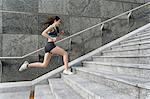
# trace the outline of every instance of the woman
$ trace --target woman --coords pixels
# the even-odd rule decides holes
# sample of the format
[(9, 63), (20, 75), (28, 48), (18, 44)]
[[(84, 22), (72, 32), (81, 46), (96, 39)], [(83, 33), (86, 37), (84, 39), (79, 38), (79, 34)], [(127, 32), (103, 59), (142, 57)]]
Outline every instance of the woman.
[[(62, 55), (63, 57), (64, 66), (65, 68), (63, 72), (65, 74), (73, 74), (72, 72), (68, 70), (68, 53), (63, 49), (55, 45), (55, 42), (58, 41), (59, 37), (58, 36), (59, 31), (58, 27), (61, 23), (61, 21), (59, 17), (57, 16), (53, 16), (55, 17), (51, 17), (45, 24), (49, 25), (48, 26), (42, 33), (42, 36), (46, 37), (48, 40), (47, 45), (45, 47), (45, 52), (44, 59), (43, 63), (39, 62), (32, 63), (28, 63), (26, 60), (21, 67), (20, 66), (19, 71), (22, 71), (28, 68), (35, 67), (47, 67), (49, 63), (51, 56), (54, 54)], [(60, 33), (64, 33), (63, 31)]]

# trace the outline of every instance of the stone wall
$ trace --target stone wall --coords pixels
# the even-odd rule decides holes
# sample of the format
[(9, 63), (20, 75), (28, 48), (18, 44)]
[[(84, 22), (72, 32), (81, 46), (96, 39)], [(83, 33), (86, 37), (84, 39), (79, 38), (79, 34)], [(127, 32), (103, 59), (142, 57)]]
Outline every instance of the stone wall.
[(51, 16), (56, 15), (60, 16), (63, 22), (62, 28), (65, 30), (66, 34), (64, 37), (68, 36), (82, 30), (95, 24), (105, 20), (121, 13), (138, 6), (145, 1), (134, 0), (134, 2), (129, 0), (76, 0), (63, 0), (65, 1), (59, 0), (39, 0), (34, 1), (30, 0), (1, 0), (3, 7), (2, 9), (5, 10), (21, 12), (27, 12), (32, 13), (31, 15), (25, 14), (11, 13), (3, 12), (1, 16), (3, 17), (1, 18), (0, 16), (1, 27), (0, 31), (3, 35), (2, 38), (2, 52), (0, 53), (4, 53), (0, 56), (21, 56), (33, 51), (44, 46), (43, 41), (45, 42), (45, 38), (43, 38), (40, 36), (42, 29), (42, 24), (47, 18)]
[[(0, 56), (2, 56), (2, 12), (0, 12)], [(0, 0), (0, 10), (2, 10), (2, 0)]]
[[(117, 15), (126, 11), (134, 8), (148, 1), (144, 0), (105, 0), (0, 0), (0, 9), (7, 11), (25, 12), (29, 14), (17, 13), (0, 12), (0, 56), (21, 56), (31, 52), (35, 50), (45, 46), (46, 42), (46, 39), (40, 35), (42, 31), (42, 24), (46, 21), (48, 17), (55, 15), (59, 15), (63, 23), (60, 28), (61, 29), (65, 30), (65, 34), (62, 38), (66, 37), (89, 27)], [(70, 53), (70, 60), (72, 60), (87, 53), (88, 52), (108, 42), (113, 39), (123, 35), (127, 33), (126, 28), (129, 27), (124, 27), (119, 24), (113, 27), (110, 26), (115, 23), (113, 22), (106, 26), (108, 30), (102, 31), (106, 34), (101, 35), (100, 27), (91, 30), (83, 34), (73, 38), (71, 48), (70, 50), (68, 44), (69, 46), (67, 39), (65, 43), (57, 44), (62, 47)], [(28, 70), (20, 74), (18, 71), (19, 66), (23, 63), (24, 60), (28, 60), (31, 62), (35, 61), (39, 61), (39, 54), (44, 56), (44, 51), (40, 52), (22, 60), (3, 60), (4, 65), (3, 67), (4, 73), (3, 71), (2, 81), (11, 81), (26, 80), (30, 80), (35, 78), (61, 65), (62, 65), (62, 58), (57, 56), (53, 57), (49, 67), (45, 69), (34, 69)], [(118, 26), (122, 28), (124, 32), (115, 32), (119, 31)], [(7, 73), (10, 72), (10, 74)]]

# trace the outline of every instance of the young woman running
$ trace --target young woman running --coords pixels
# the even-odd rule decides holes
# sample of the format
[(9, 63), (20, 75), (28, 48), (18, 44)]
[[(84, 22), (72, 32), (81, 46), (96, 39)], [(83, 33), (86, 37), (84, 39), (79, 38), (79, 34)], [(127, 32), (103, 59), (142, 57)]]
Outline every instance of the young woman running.
[[(25, 61), (19, 69), (19, 71), (22, 71), (28, 68), (35, 67), (43, 67), (43, 68), (48, 66), (50, 60), (52, 55), (55, 54), (57, 54), (63, 56), (63, 60), (65, 69), (64, 69), (63, 73), (66, 74), (70, 75), (73, 74), (72, 72), (68, 70), (68, 53), (63, 49), (55, 45), (55, 42), (59, 40), (58, 33), (59, 35), (59, 29), (58, 27), (61, 23), (61, 21), (59, 17), (57, 16), (53, 16), (55, 17), (51, 17), (45, 24), (49, 25), (48, 26), (42, 33), (42, 36), (46, 37), (48, 40), (48, 41), (45, 47), (45, 52), (44, 59), (43, 63), (40, 62), (30, 63), (27, 61)], [(63, 31), (62, 32), (63, 34)]]

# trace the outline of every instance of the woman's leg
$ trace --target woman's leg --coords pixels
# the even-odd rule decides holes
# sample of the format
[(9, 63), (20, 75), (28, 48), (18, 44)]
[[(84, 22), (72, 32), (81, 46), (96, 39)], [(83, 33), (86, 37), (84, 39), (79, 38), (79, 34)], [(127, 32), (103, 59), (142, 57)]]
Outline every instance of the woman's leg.
[(34, 67), (47, 67), (51, 58), (52, 54), (47, 52), (46, 54), (45, 52), (44, 59), (43, 63), (39, 62), (32, 63), (28, 64), (28, 66), (29, 68)]
[(63, 49), (57, 46), (55, 48), (51, 50), (51, 53), (56, 54), (63, 56), (63, 60), (65, 68), (66, 71), (68, 68), (68, 53)]

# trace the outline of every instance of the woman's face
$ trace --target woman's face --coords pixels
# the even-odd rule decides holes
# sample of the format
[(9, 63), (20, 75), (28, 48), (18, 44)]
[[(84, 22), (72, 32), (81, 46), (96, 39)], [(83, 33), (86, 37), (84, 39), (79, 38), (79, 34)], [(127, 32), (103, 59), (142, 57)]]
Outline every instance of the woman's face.
[(55, 20), (54, 22), (56, 26), (59, 26), (61, 24), (61, 20), (60, 19), (57, 21)]

